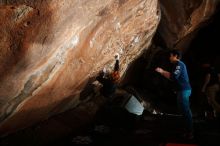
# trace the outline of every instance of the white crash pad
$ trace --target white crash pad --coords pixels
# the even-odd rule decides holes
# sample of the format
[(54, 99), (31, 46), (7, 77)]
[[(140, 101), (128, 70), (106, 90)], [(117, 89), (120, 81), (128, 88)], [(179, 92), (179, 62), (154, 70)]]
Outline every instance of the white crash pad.
[(132, 95), (132, 96), (128, 101), (125, 106), (125, 108), (127, 111), (136, 115), (142, 115), (144, 110), (144, 108), (142, 104), (138, 101), (136, 97)]

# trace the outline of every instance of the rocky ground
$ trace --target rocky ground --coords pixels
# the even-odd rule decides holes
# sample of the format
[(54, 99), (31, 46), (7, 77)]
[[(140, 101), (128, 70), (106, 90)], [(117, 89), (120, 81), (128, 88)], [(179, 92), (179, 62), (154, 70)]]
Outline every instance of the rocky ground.
[[(176, 143), (195, 144), (201, 146), (216, 146), (220, 145), (220, 130), (219, 119), (207, 120), (200, 116), (194, 116), (195, 135), (193, 140), (189, 140), (182, 138), (183, 124), (181, 116), (174, 114), (169, 114), (145, 111), (142, 116), (137, 116), (128, 112), (120, 103), (121, 102), (109, 101), (104, 102), (103, 106), (97, 111), (95, 117), (91, 123), (85, 123), (75, 131), (71, 130), (74, 126), (76, 112), (74, 110), (63, 113), (41, 124), (16, 133), (8, 136), (1, 139), (0, 146), (7, 146), (17, 145), (28, 146), (50, 145), (61, 146), (77, 146), (81, 145), (96, 146), (111, 146), (115, 145), (140, 146), (159, 146), (166, 145), (166, 143)], [(78, 121), (83, 123), (83, 119), (78, 119)]]
[(109, 107), (104, 109), (96, 119), (96, 122), (85, 131), (76, 135), (72, 135), (65, 139), (60, 140), (58, 143), (56, 142), (57, 145), (94, 145), (101, 146), (105, 145), (110, 146), (116, 145), (139, 146), (147, 146), (145, 145), (154, 146), (159, 146), (164, 145), (167, 143), (190, 144), (193, 144), (201, 146), (216, 146), (220, 144), (219, 137), (220, 139), (220, 127), (218, 119), (210, 120), (206, 120), (200, 117), (194, 117), (195, 134), (192, 140), (185, 139), (182, 137), (183, 125), (181, 117), (177, 115), (168, 115), (152, 114), (146, 111), (141, 118), (136, 119), (137, 117), (128, 113), (125, 109), (117, 108), (113, 109)]

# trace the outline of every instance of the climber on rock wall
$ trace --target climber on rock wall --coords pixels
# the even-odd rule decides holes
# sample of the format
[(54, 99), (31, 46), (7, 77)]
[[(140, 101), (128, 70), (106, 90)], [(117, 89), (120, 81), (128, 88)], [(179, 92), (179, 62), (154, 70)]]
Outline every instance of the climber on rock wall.
[(105, 67), (102, 72), (101, 71), (96, 79), (103, 85), (101, 89), (100, 88), (100, 93), (104, 96), (110, 98), (115, 94), (117, 87), (118, 82), (120, 78), (119, 67), (119, 54), (116, 54), (115, 57), (115, 61), (114, 70), (111, 72), (106, 71)]

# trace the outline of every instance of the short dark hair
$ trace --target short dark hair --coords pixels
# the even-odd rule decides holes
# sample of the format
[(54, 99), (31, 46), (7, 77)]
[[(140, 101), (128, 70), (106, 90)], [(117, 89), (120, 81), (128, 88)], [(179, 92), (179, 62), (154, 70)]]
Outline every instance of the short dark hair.
[(171, 49), (170, 54), (177, 55), (177, 57), (179, 60), (182, 56), (181, 52), (178, 50), (172, 50)]

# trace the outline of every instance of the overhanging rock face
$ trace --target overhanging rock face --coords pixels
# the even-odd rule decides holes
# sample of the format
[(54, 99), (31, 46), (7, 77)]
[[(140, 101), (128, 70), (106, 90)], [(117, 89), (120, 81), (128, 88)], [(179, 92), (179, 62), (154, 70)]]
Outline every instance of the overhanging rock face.
[(162, 15), (161, 18), (161, 22), (158, 28), (158, 31), (160, 35), (164, 41), (167, 47), (173, 49), (171, 48), (183, 49), (187, 48), (189, 44), (194, 37), (194, 32), (204, 24), (213, 14), (215, 12), (220, 1), (216, 0), (170, 0), (168, 1), (160, 0), (161, 6), (161, 11)]
[(111, 67), (114, 62), (114, 55), (116, 52), (121, 54), (120, 62), (122, 74), (126, 69), (128, 64), (141, 54), (143, 50), (149, 46), (160, 19), (157, 0), (58, 0), (47, 0), (43, 1), (23, 0), (0, 0), (0, 61), (0, 134), (2, 135), (18, 129), (26, 127), (61, 112), (74, 107), (80, 104), (79, 95), (89, 78), (94, 77), (105, 66)]

